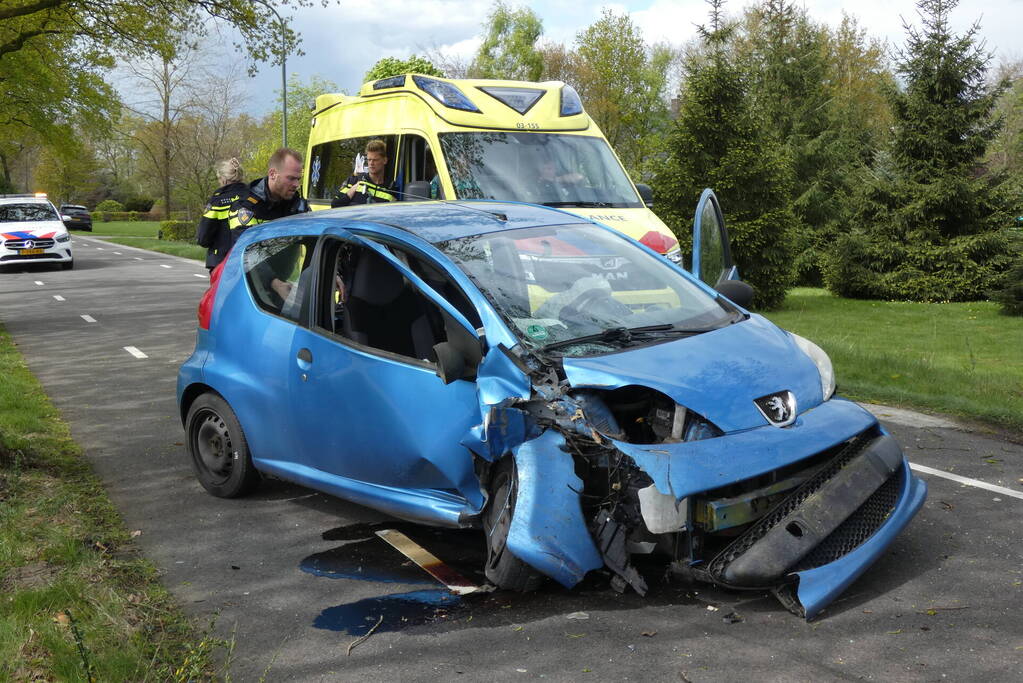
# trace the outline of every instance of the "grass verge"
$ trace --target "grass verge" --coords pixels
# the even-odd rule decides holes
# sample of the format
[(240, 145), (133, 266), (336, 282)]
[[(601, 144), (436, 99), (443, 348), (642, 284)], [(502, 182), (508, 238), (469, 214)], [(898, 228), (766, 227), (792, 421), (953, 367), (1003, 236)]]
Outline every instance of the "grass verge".
[(164, 240), (154, 238), (125, 236), (105, 238), (105, 241), (132, 246), (148, 250), (201, 261), (205, 260), (207, 250), (191, 242)]
[(70, 436), (68, 428), (25, 365), (10, 336), (0, 327), (0, 446), (0, 680), (121, 681), (186, 681), (211, 679), (215, 673), (214, 658), (231, 649), (228, 643), (196, 630), (158, 581), (156, 568), (138, 552), (101, 485)]
[(840, 393), (853, 399), (927, 410), (971, 418), (1017, 431), (1023, 430), (1023, 318), (999, 315), (997, 304), (989, 302), (948, 303), (924, 303), (869, 301), (837, 298), (823, 289), (799, 288), (790, 291), (781, 309), (767, 315), (775, 324), (817, 342), (830, 356), (834, 364)]
[(158, 233), (160, 221), (117, 221), (103, 222), (94, 220), (93, 227), (93, 235), (102, 236), (126, 236), (147, 237), (156, 238)]

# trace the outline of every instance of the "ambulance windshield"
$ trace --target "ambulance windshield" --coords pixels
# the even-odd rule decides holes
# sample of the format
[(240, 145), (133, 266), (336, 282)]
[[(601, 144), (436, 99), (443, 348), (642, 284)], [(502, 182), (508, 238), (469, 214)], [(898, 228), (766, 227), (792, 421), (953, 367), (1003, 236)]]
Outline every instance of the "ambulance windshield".
[(636, 208), (643, 206), (633, 186), (605, 140), (597, 137), (541, 133), (483, 131), (467, 133), (447, 133), (439, 135), (441, 146), (457, 199), (490, 199), (519, 201), (562, 207)]

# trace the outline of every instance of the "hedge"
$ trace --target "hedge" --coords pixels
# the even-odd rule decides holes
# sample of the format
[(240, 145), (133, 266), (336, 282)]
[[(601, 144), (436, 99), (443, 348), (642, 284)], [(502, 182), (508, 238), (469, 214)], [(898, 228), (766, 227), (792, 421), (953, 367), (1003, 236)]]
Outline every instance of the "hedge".
[(165, 240), (188, 241), (194, 241), (196, 237), (196, 226), (195, 222), (185, 221), (168, 220), (160, 222), (159, 238)]

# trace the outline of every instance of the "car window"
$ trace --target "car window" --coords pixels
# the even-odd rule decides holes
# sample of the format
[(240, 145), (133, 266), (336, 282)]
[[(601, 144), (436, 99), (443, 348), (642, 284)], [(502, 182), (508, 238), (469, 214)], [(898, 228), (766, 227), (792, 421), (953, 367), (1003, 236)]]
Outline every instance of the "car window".
[[(426, 363), (436, 363), (435, 345), (447, 341), (471, 345), (468, 333), (385, 258), (370, 248), (331, 237), (321, 250), (321, 280), (315, 310), (315, 323), (317, 327), (341, 338), (375, 350)], [(462, 291), (436, 268), (430, 268), (396, 249), (391, 252), (406, 264), (440, 294), (447, 297), (474, 325), (479, 326), (479, 317)]]
[[(621, 236), (588, 224), (517, 229), (455, 239), (435, 245), (463, 269), (529, 346), (543, 347), (553, 344), (563, 347), (565, 342), (624, 329), (637, 331), (652, 327), (663, 327), (667, 330), (707, 330), (732, 323), (734, 313), (675, 270), (666, 260), (650, 254)], [(578, 353), (588, 353), (590, 348), (581, 346)]]
[(0, 222), (25, 222), (59, 220), (59, 216), (55, 212), (53, 208), (48, 204), (36, 203), (20, 203), (18, 204), (10, 204), (0, 205)]
[(250, 290), (257, 303), (263, 310), (296, 321), (300, 321), (308, 295), (309, 285), (308, 279), (311, 274), (312, 253), (316, 238), (307, 236), (293, 236), (269, 239), (253, 243), (246, 248), (243, 258), (243, 267)]
[(395, 162), (397, 158), (397, 135), (392, 135), (356, 137), (336, 140), (314, 146), (309, 163), (309, 199), (330, 199), (334, 193), (351, 175), (365, 171), (365, 148), (368, 142), (375, 139), (383, 140), (387, 147), (388, 164), (385, 170), (385, 183), (391, 183), (395, 178)]

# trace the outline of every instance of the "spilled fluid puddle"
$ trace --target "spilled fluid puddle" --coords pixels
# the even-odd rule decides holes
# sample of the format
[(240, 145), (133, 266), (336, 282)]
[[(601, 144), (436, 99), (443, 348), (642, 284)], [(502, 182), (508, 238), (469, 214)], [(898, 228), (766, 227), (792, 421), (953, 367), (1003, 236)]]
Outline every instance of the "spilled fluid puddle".
[(382, 523), (353, 525), (329, 530), (321, 536), (328, 541), (340, 541), (344, 543), (329, 550), (312, 554), (300, 562), (300, 570), (320, 577), (413, 585), (434, 586), (435, 588), (378, 596), (324, 609), (313, 623), (314, 627), (350, 634), (355, 636), (397, 630), (410, 626), (422, 625), (447, 618), (466, 607), (466, 596), (456, 595), (443, 587), (424, 570), (376, 535), (379, 530), (396, 529), (424, 547), (462, 575), (484, 586), (485, 580), (481, 572), (485, 558), (482, 532), (434, 528), (396, 521)]
[(610, 588), (607, 572), (590, 572), (579, 585), (569, 591), (550, 580), (535, 592), (486, 591), (460, 596), (449, 591), (418, 566), (376, 535), (377, 530), (394, 529), (402, 532), (463, 576), (482, 586), (487, 584), (483, 572), (485, 552), (483, 532), (421, 526), (406, 522), (393, 521), (373, 524), (359, 524), (333, 529), (322, 534), (323, 540), (341, 542), (337, 547), (310, 555), (300, 562), (301, 570), (319, 577), (424, 587), (418, 590), (381, 595), (326, 608), (313, 621), (315, 628), (358, 636), (426, 625), (445, 629), (507, 625), (512, 618), (518, 624), (576, 611), (609, 611), (639, 609), (657, 605), (702, 604), (687, 587), (664, 579), (663, 563), (637, 566), (651, 588), (644, 598), (630, 591), (620, 594)]
[(462, 598), (442, 589), (433, 589), (394, 594), (366, 599), (325, 609), (314, 621), (313, 627), (346, 633), (355, 636), (366, 635), (372, 628), (376, 633), (399, 630), (406, 627), (430, 623), (440, 618), (446, 618), (456, 610), (463, 608)]

